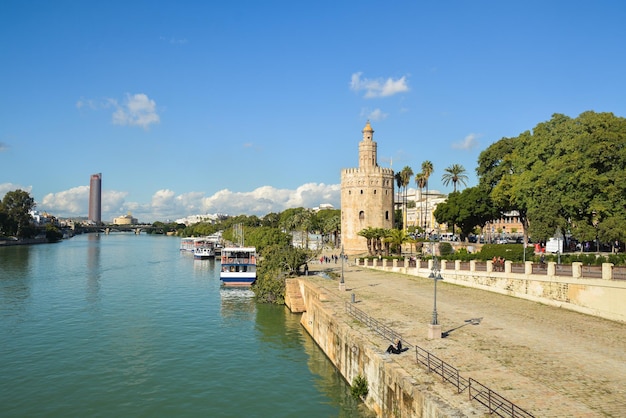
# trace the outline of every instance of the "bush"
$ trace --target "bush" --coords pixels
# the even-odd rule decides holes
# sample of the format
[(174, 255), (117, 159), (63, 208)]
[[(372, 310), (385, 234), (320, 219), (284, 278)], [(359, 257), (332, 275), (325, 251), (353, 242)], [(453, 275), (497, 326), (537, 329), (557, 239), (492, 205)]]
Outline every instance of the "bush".
[(352, 396), (356, 399), (364, 399), (367, 395), (369, 391), (368, 387), (368, 383), (366, 378), (359, 374), (353, 380), (350, 391)]
[[(518, 262), (522, 261), (524, 258), (524, 251), (523, 244), (484, 244), (479, 254), (479, 258), (484, 261), (490, 260), (494, 258), (501, 257), (507, 260)], [(526, 247), (526, 260), (533, 260), (534, 251), (532, 247)]]
[(439, 252), (441, 257), (445, 258), (445, 257), (454, 253), (454, 250), (452, 246), (449, 242), (443, 242), (439, 243)]

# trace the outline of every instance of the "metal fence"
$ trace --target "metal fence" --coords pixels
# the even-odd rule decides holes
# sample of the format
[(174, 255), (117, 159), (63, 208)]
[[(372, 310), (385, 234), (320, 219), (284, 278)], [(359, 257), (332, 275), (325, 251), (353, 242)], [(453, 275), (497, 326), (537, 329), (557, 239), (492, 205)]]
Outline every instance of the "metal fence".
[(379, 321), (373, 318), (358, 308), (352, 302), (346, 302), (345, 305), (346, 312), (347, 312), (356, 319), (368, 326), (370, 330), (371, 330), (378, 334), (387, 340), (394, 343), (399, 339), (401, 341), (403, 346), (408, 348), (412, 347), (402, 336), (402, 335), (392, 329)]
[[(479, 403), (488, 409), (488, 413), (505, 418), (533, 418), (534, 416), (474, 379), (461, 377), (459, 370), (426, 350), (416, 345), (415, 348), (417, 364), (423, 367), (430, 373), (434, 373), (440, 376), (444, 382), (448, 382), (454, 386), (459, 394), (468, 389), (469, 399)], [(345, 303), (346, 312), (386, 339), (392, 341), (401, 340), (404, 346), (409, 347), (413, 346), (404, 340), (401, 335), (372, 317), (349, 302)]]

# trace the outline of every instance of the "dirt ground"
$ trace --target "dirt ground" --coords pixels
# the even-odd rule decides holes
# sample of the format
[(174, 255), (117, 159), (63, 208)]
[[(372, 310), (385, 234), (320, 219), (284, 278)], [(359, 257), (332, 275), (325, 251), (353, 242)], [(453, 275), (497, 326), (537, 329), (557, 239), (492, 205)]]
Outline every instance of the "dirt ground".
[[(354, 297), (357, 307), (402, 335), (405, 340), (430, 352), (460, 370), (461, 376), (475, 379), (536, 417), (626, 417), (626, 324), (607, 320), (533, 302), (484, 291), (453, 285), (440, 280), (437, 285), (437, 305), (438, 319), (445, 337), (435, 340), (428, 340), (428, 325), (432, 319), (434, 300), (434, 284), (432, 279), (379, 271), (354, 265), (353, 258), (342, 266), (346, 291), (339, 291), (339, 280), (312, 274), (318, 271), (327, 271), (339, 276), (342, 269), (341, 262), (324, 264), (309, 264), (311, 275), (307, 278), (323, 287), (342, 313), (342, 305)], [(486, 410), (476, 403), (468, 404), (467, 394), (458, 395), (450, 384), (437, 383), (437, 392), (449, 392), (447, 399), (461, 407), (473, 406), (478, 416)], [(416, 364), (414, 350), (397, 356), (391, 355), (409, 374), (423, 376), (424, 370)], [(372, 333), (372, 339), (379, 339), (382, 354), (390, 342)]]

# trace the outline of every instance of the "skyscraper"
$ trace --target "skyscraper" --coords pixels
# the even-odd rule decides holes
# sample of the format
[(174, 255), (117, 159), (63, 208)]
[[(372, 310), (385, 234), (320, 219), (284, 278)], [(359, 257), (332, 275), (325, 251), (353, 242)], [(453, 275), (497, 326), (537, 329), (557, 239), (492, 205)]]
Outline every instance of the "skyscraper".
[(89, 200), (89, 207), (88, 220), (93, 222), (97, 224), (101, 224), (101, 188), (102, 174), (100, 173), (91, 175), (90, 185)]

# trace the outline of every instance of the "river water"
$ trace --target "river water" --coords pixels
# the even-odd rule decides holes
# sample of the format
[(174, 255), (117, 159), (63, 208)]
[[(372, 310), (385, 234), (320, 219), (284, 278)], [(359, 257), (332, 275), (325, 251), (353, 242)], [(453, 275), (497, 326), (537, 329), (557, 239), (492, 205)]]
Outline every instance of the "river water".
[(249, 290), (220, 288), (219, 264), (212, 260), (194, 260), (191, 255), (179, 252), (179, 238), (118, 233), (109, 235), (86, 234), (55, 244), (0, 248), (0, 417), (81, 417), (90, 416), (159, 417), (368, 417), (372, 415), (350, 397), (348, 386), (330, 362), (299, 324), (300, 316), (289, 312), (285, 307), (254, 303)]

